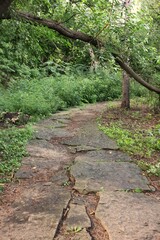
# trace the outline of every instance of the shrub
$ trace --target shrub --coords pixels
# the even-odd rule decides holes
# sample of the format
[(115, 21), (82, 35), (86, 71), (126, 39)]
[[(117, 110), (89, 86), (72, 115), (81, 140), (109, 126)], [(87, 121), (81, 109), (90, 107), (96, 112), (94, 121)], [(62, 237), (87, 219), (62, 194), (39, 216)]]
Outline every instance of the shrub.
[(34, 115), (47, 115), (63, 109), (67, 107), (75, 106), (79, 105), (84, 102), (92, 103), (98, 101), (102, 101), (116, 99), (120, 97), (121, 89), (121, 84), (119, 80), (119, 74), (117, 73), (111, 74), (107, 71), (101, 71), (96, 74), (93, 74), (81, 72), (81, 74), (77, 74), (73, 73), (69, 75), (64, 74), (58, 75), (54, 77), (38, 78), (30, 80), (14, 80), (9, 83), (8, 89), (0, 88), (0, 111), (20, 111), (27, 114)]

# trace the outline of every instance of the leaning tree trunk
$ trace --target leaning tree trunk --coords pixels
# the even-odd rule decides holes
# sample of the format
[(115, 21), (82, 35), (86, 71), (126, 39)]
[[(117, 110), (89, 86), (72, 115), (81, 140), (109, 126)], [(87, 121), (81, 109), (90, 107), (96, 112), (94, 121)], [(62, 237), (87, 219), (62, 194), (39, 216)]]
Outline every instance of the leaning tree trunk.
[(122, 88), (122, 97), (121, 108), (125, 108), (128, 109), (130, 108), (130, 82), (129, 75), (124, 71), (123, 72)]

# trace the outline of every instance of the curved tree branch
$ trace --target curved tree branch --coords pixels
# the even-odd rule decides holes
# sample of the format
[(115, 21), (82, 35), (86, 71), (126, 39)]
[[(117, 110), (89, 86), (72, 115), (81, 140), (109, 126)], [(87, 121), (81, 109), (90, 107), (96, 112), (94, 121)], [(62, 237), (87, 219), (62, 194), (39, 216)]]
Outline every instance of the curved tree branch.
[(113, 54), (115, 58), (115, 61), (119, 64), (122, 69), (126, 71), (129, 75), (142, 85), (151, 91), (156, 92), (158, 94), (160, 94), (160, 89), (157, 88), (151, 85), (147, 82), (142, 79), (138, 74), (134, 72), (132, 68), (130, 67), (117, 56), (114, 55), (116, 54)]
[(49, 20), (40, 18), (28, 13), (18, 12), (17, 11), (17, 15), (22, 18), (27, 20), (32, 21), (47, 27), (56, 31), (62, 35), (69, 38), (76, 40), (81, 40), (81, 41), (89, 43), (97, 47), (101, 46), (102, 44), (100, 41), (95, 38), (84, 33), (79, 31), (75, 31), (65, 27), (64, 25), (58, 22), (53, 20)]

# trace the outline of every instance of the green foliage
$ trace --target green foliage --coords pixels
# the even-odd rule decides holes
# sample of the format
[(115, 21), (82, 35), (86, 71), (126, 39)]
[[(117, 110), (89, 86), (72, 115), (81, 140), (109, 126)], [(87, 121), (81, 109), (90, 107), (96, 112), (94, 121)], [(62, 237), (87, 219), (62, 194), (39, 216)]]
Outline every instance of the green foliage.
[(56, 33), (44, 27), (40, 26), (36, 26), (29, 23), (13, 20), (11, 21), (7, 20), (3, 20), (0, 25), (0, 33), (1, 37), (0, 48), (0, 83), (7, 85), (10, 80), (20, 78), (25, 78), (30, 79), (34, 77), (39, 77), (41, 73), (38, 69), (44, 62), (55, 59), (54, 60), (55, 63), (59, 61), (63, 60), (65, 53), (67, 54), (70, 49), (69, 41), (59, 37)]
[(83, 230), (84, 229), (80, 226), (76, 226), (68, 228), (67, 232), (73, 233), (77, 233)]
[(80, 105), (82, 103), (110, 100), (119, 98), (121, 93), (121, 88), (119, 78), (121, 76), (118, 72), (116, 73), (111, 73), (106, 70), (102, 70), (94, 74), (87, 73), (81, 71), (78, 73), (79, 70), (75, 70), (75, 73), (71, 73), (68, 69), (69, 74), (58, 74), (54, 77), (43, 78), (41, 79), (26, 80), (12, 81), (9, 85), (8, 89), (0, 88), (0, 111), (19, 111), (28, 114), (36, 116), (37, 115), (47, 115), (63, 109), (67, 107)]
[(110, 137), (117, 140), (117, 143), (120, 148), (125, 151), (133, 155), (138, 155), (142, 157), (150, 157), (155, 150), (156, 150), (160, 151), (160, 125), (157, 125), (153, 130), (139, 131), (134, 132), (127, 130), (123, 129), (120, 124), (113, 124), (111, 123), (108, 127), (102, 126), (100, 126), (100, 129), (106, 134)]
[[(114, 139), (116, 139), (118, 145), (122, 150), (127, 152), (132, 155), (137, 156), (139, 157), (137, 158), (145, 158), (152, 157), (152, 153), (153, 155), (155, 151), (160, 151), (160, 124), (156, 125), (154, 129), (142, 130), (144, 131), (137, 130), (133, 132), (125, 129), (124, 130), (120, 123), (116, 123), (112, 124), (112, 123), (107, 126), (105, 126), (99, 125), (99, 128), (106, 134), (110, 137)], [(160, 162), (159, 162), (155, 164), (147, 163), (143, 161), (139, 161), (138, 164), (141, 169), (145, 171), (149, 174), (151, 175), (160, 176)]]
[(147, 163), (143, 161), (139, 161), (138, 164), (138, 165), (141, 169), (145, 171), (150, 175), (160, 176), (160, 162), (159, 162), (155, 164), (153, 164)]
[(1, 159), (0, 164), (0, 170), (1, 182), (7, 181), (6, 176), (8, 176), (8, 177), (12, 174), (18, 169), (20, 165), (20, 161), (22, 157), (22, 156), (26, 156), (27, 153), (25, 149), (26, 144), (31, 137), (32, 137), (32, 132), (33, 132), (30, 126), (26, 126), (26, 127), (22, 129), (13, 127), (13, 128), (2, 130), (0, 132), (0, 155)]
[(136, 190), (135, 188), (133, 192), (138, 193), (142, 193), (144, 191), (142, 189), (138, 188), (136, 188)]

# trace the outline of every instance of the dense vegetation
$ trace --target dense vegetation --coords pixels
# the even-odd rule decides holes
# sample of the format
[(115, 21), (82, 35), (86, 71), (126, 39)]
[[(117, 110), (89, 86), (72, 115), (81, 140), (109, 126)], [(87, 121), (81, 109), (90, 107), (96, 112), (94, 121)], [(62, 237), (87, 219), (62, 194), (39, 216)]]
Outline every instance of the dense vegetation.
[[(120, 62), (123, 63), (127, 62), (134, 71), (144, 79), (146, 83), (153, 86), (157, 91), (151, 90), (155, 93), (150, 94), (149, 90), (135, 82), (131, 78), (131, 97), (146, 97), (150, 105), (154, 105), (155, 109), (159, 111), (160, 73), (160, 56), (159, 52), (160, 48), (159, 41), (160, 34), (159, 27), (160, 23), (159, 10), (160, 4), (158, 0), (151, 1), (132, 1), (128, 8), (126, 8), (124, 2), (118, 0), (106, 1), (102, 0), (98, 1), (92, 0), (69, 1), (62, 0), (58, 1), (44, 0), (42, 1), (0, 0), (0, 34), (1, 38), (0, 45), (0, 111), (1, 115), (0, 122), (4, 121), (3, 117), (5, 112), (19, 112), (30, 116), (29, 121), (34, 121), (38, 118), (44, 117), (59, 110), (62, 110), (68, 107), (89, 103), (119, 99), (122, 97), (121, 89), (122, 71), (120, 67), (124, 69), (122, 64), (116, 65)], [(17, 164), (6, 165), (7, 157), (14, 163), (13, 155), (17, 152), (15, 139), (24, 146), (26, 142), (30, 137), (28, 126), (22, 135), (20, 129), (15, 128), (1, 130), (1, 152), (0, 172), (3, 175), (14, 170), (20, 160), (19, 156), (15, 157)], [(24, 153), (23, 146), (19, 152), (21, 157)], [(8, 142), (10, 134), (15, 137)], [(14, 153), (11, 158), (6, 152)], [(11, 145), (12, 150), (7, 147)]]
[(117, 102), (112, 102), (108, 105), (107, 110), (103, 113), (101, 118), (99, 121), (99, 128), (106, 134), (117, 141), (117, 143), (121, 150), (128, 153), (132, 157), (132, 161), (134, 161), (150, 176), (154, 175), (160, 178), (160, 161), (159, 157), (160, 149), (160, 114), (155, 114), (152, 109), (147, 106), (143, 100), (145, 100), (141, 98), (138, 105), (133, 99), (132, 102), (132, 109), (129, 111), (125, 109), (120, 109)]

